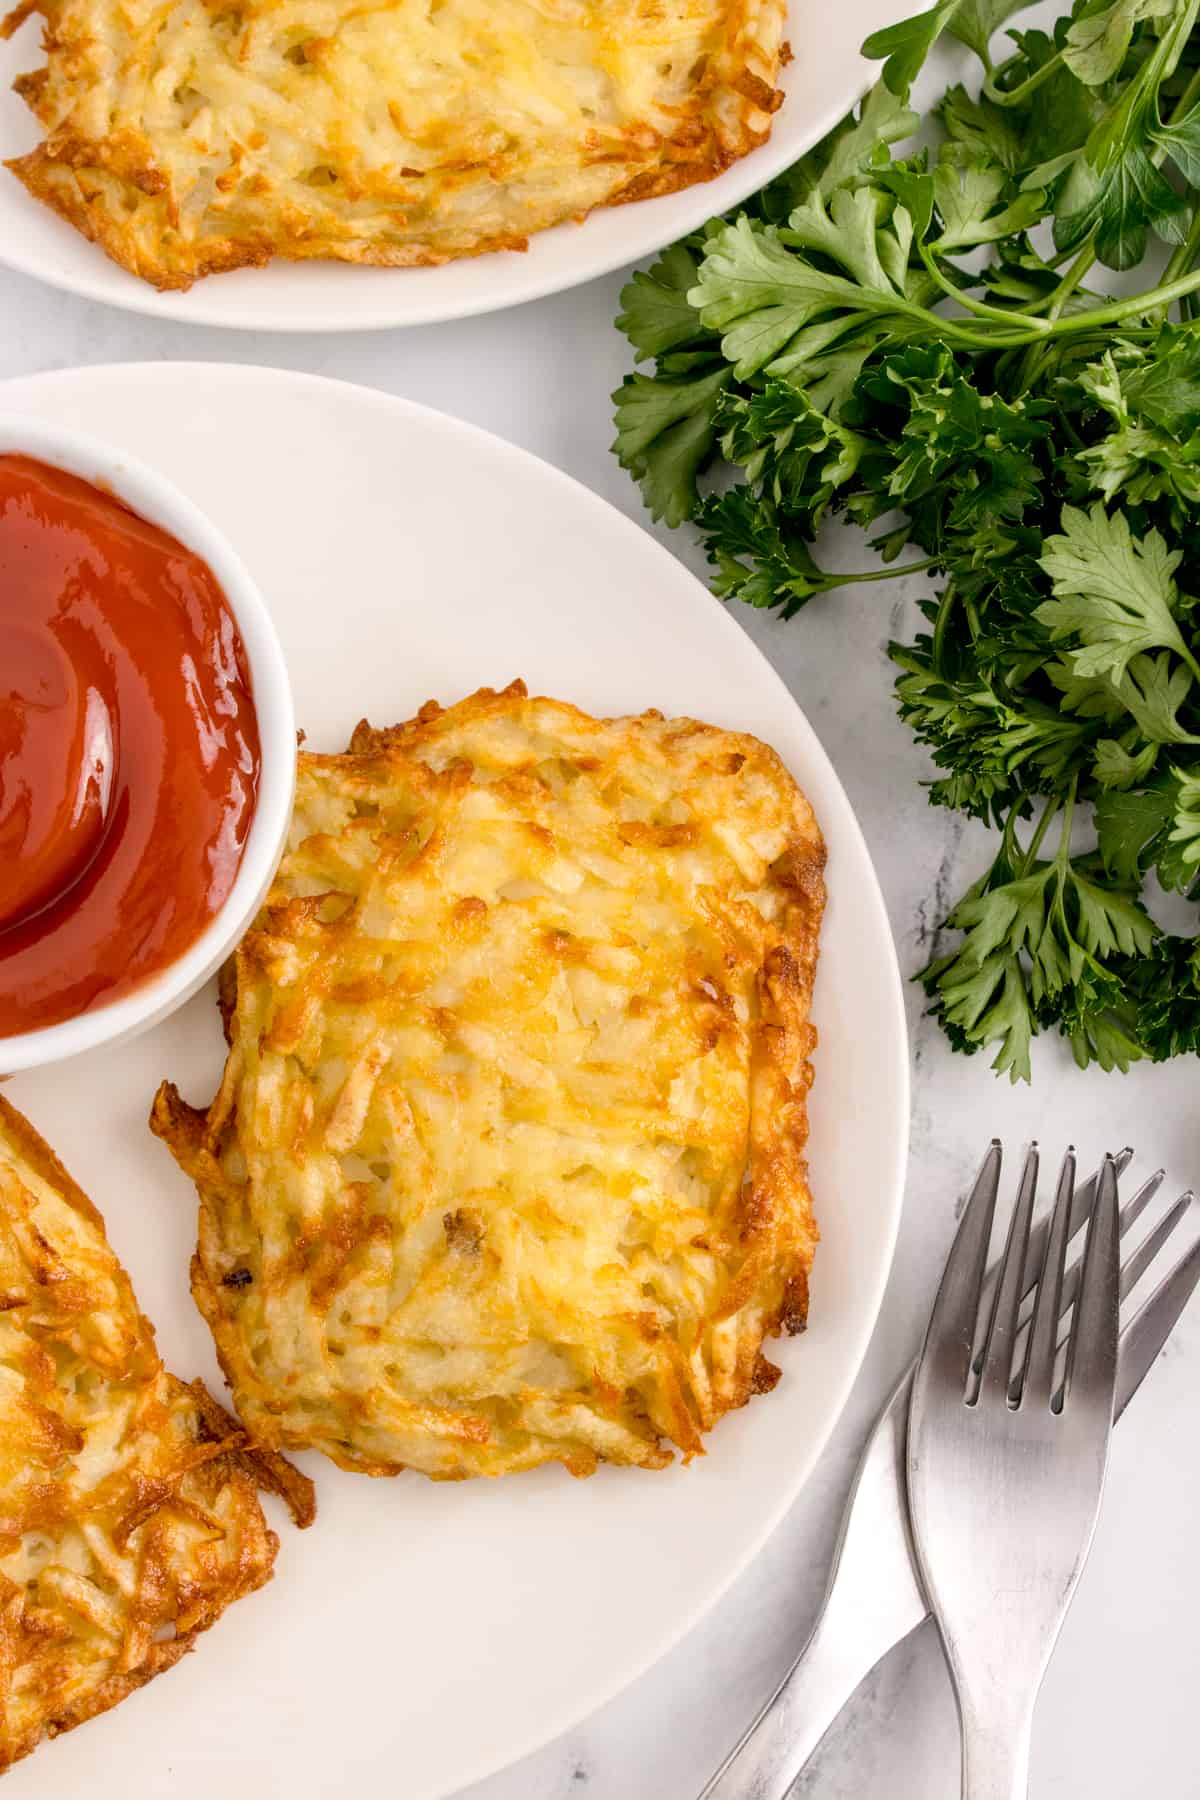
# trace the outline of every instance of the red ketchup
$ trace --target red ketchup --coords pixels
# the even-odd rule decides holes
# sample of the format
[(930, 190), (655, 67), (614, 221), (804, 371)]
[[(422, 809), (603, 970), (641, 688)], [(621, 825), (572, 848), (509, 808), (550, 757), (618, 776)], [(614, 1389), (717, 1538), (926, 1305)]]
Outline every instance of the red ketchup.
[(0, 455), (0, 1038), (60, 1022), (123, 995), (171, 963), (196, 940), (226, 898), (236, 877), (254, 811), (260, 764), (259, 738), (246, 656), (230, 607), (206, 562), (98, 487), (24, 456)]

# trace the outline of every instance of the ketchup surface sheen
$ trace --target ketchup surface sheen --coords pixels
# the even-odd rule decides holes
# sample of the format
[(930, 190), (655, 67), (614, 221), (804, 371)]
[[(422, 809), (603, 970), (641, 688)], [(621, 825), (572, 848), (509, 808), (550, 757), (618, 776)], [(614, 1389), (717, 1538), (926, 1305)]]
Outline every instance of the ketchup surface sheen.
[(0, 457), (0, 1038), (67, 1019), (122, 995), (169, 964), (199, 936), (230, 891), (242, 856), (256, 801), (261, 750), (245, 652), (229, 604), (205, 562), (110, 495), (80, 479), (20, 455)]

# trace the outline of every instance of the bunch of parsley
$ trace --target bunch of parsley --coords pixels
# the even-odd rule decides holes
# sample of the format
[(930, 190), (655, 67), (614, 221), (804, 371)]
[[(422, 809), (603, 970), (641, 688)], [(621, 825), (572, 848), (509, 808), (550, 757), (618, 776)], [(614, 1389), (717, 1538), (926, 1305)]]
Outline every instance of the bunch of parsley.
[[(957, 1048), (994, 1050), (994, 1067), (1028, 1079), (1032, 1036), (1057, 1026), (1081, 1063), (1114, 1067), (1200, 1048), (1200, 939), (1162, 934), (1145, 906), (1147, 883), (1193, 898), (1200, 875), (1200, 322), (1200, 0), (1080, 0), (1052, 31), (1010, 29), (1010, 53), (993, 62), (992, 41), (1020, 0), (947, 0), (867, 42), (866, 53), (885, 60), (881, 82), (816, 150), (738, 212), (676, 245), (624, 288), (619, 325), (654, 373), (632, 373), (615, 396), (619, 453), (656, 518), (699, 526), (720, 596), (793, 614), (814, 596), (851, 582), (928, 569), (940, 583), (914, 643), (892, 645), (899, 711), (940, 770), (929, 797), (996, 826), (996, 859), (948, 915), (954, 947), (921, 972), (935, 1012)], [(910, 85), (943, 30), (979, 57), (982, 84), (945, 91), (926, 126), (934, 146), (900, 155), (921, 121), (908, 105)], [(883, 559), (878, 572), (856, 576), (822, 567), (812, 546), (829, 513), (859, 522)], [(1136, 270), (1136, 292), (1110, 293), (1107, 270)]]

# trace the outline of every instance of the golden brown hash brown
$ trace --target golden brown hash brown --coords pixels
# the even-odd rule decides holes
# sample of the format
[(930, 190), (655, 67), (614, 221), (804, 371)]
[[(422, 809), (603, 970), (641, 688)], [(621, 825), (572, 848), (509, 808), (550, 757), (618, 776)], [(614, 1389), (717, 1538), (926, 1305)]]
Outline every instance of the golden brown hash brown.
[(281, 257), (398, 266), (436, 263), (492, 250), (525, 248), (529, 234), (607, 205), (660, 195), (709, 179), (767, 138), (777, 105), (785, 0), (30, 0), (20, 0), (0, 29), (10, 33), (36, 10), (44, 14), (46, 65), (16, 84), (46, 130), (43, 144), (8, 165), (30, 190), (129, 270), (161, 288), (185, 288), (200, 276)]
[(602, 1459), (654, 1468), (702, 1449), (701, 1433), (779, 1375), (760, 1352), (765, 1335), (803, 1327), (816, 1233), (804, 1159), (812, 1029), (808, 1014), (823, 896), (823, 843), (809, 806), (775, 754), (754, 738), (659, 714), (599, 721), (515, 684), (380, 732), (361, 724), (346, 755), (301, 754), (290, 844), (264, 910), (237, 953), (225, 1077), (208, 1112), (194, 1111), (164, 1084), (152, 1120), (200, 1191), (200, 1226), (192, 1282), (245, 1425), (265, 1446), (319, 1448), (344, 1467), (388, 1475), (407, 1465), (437, 1477), (501, 1474), (557, 1459), (582, 1476)]
[(248, 1451), (245, 1434), (197, 1382), (187, 1387), (163, 1369), (148, 1322), (139, 1314), (129, 1281), (107, 1242), (102, 1219), (22, 1115), (0, 1098), (0, 1647), (0, 1770), (34, 1749), (40, 1740), (93, 1718), (175, 1663), (230, 1603), (269, 1580), (279, 1540), (265, 1524), (257, 1493), (260, 1485), (283, 1494), (301, 1525), (313, 1517), (312, 1485), (278, 1457)]

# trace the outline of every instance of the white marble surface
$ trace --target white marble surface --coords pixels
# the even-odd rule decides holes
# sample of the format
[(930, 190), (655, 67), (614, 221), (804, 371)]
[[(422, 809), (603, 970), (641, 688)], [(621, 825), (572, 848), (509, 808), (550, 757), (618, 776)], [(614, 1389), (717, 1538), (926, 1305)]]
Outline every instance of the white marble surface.
[[(781, 1673), (812, 1618), (857, 1452), (882, 1397), (917, 1344), (953, 1224), (956, 1197), (989, 1134), (1057, 1147), (1070, 1135), (1085, 1158), (1130, 1141), (1142, 1167), (1164, 1162), (1176, 1189), (1200, 1178), (1196, 1060), (1119, 1077), (1079, 1073), (1058, 1044), (1043, 1045), (1031, 1089), (1000, 1085), (982, 1060), (953, 1057), (909, 990), (915, 1082), (910, 1182), (895, 1269), (875, 1338), (850, 1405), (817, 1473), (763, 1554), (692, 1635), (644, 1679), (563, 1739), (470, 1791), (472, 1800), (691, 1800)], [(1195, 1304), (1120, 1430), (1098, 1542), (1043, 1693), (1034, 1745), (1033, 1800), (1129, 1800), (1136, 1792), (1178, 1800), (1200, 1793), (1193, 1707), (1200, 1682), (1200, 1566), (1193, 1523), (1200, 1480), (1200, 1301)], [(162, 359), (264, 362), (374, 385), (470, 419), (556, 463), (644, 524), (638, 493), (610, 456), (610, 393), (626, 369), (626, 347), (612, 327), (619, 276), (506, 314), (417, 331), (327, 338), (242, 335), (149, 322), (61, 295), (0, 270), (0, 378), (83, 363)], [(789, 626), (739, 609), (738, 618), (780, 671), (821, 735), (857, 808), (878, 867), (906, 975), (922, 963), (943, 896), (956, 894), (981, 867), (982, 834), (927, 806), (919, 787), (924, 761), (892, 714), (886, 639), (909, 628), (909, 598), (884, 583), (818, 602)], [(843, 1715), (794, 1792), (811, 1800), (950, 1800), (958, 1793), (955, 1716), (936, 1645), (924, 1632), (881, 1665)], [(854, 536), (833, 531), (825, 548), (834, 563), (862, 555)], [(702, 564), (683, 532), (663, 536), (700, 573)]]

